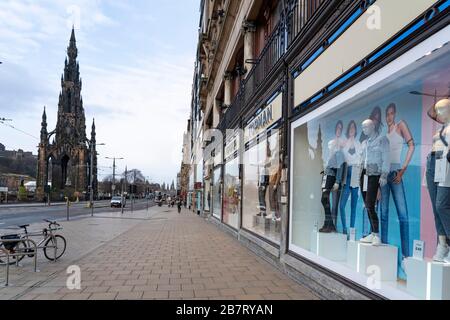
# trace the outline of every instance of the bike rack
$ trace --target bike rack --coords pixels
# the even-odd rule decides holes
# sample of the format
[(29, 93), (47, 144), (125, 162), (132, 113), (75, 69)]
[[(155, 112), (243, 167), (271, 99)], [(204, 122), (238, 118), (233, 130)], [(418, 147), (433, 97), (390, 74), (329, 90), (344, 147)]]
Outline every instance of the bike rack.
[[(0, 258), (5, 258), (5, 256), (7, 260), (6, 265), (6, 280), (5, 287), (9, 286), (10, 257), (21, 257), (21, 256), (25, 257), (31, 254), (29, 253), (31, 252), (24, 252), (11, 254), (9, 251), (3, 248), (0, 248)], [(30, 244), (34, 247), (34, 272), (36, 273), (38, 272), (37, 267), (37, 263), (38, 247), (35, 241), (34, 241), (30, 239), (17, 239), (12, 240), (0, 240), (0, 244), (11, 243), (16, 243), (20, 242), (24, 243), (26, 248), (28, 248)], [(16, 260), (16, 266), (19, 266), (19, 262), (20, 261)], [(3, 253), (4, 255), (1, 254)]]

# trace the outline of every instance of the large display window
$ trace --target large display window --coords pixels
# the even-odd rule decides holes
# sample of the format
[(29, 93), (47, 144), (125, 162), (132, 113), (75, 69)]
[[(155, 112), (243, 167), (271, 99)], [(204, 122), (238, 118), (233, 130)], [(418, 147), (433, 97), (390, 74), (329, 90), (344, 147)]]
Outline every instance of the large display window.
[(214, 169), (211, 189), (212, 199), (212, 213), (214, 217), (220, 220), (222, 219), (222, 192), (221, 167), (218, 167)]
[(223, 205), (223, 223), (227, 224), (235, 229), (239, 229), (239, 218), (241, 206), (240, 201), (241, 196), (240, 193), (241, 188), (239, 172), (240, 165), (239, 158), (235, 158), (225, 164), (224, 168), (224, 182)]
[(264, 237), (277, 244), (280, 242), (281, 226), (281, 214), (279, 201), (280, 193), (281, 168), (280, 161), (280, 136), (278, 130), (273, 130), (267, 135), (261, 137), (255, 145), (248, 146), (244, 154), (243, 197), (243, 228)]
[(390, 298), (450, 299), (450, 152), (450, 45), (443, 45), (449, 39), (447, 28), (329, 102), (292, 124), (291, 169), (291, 197), (290, 250), (306, 257), (370, 289)]

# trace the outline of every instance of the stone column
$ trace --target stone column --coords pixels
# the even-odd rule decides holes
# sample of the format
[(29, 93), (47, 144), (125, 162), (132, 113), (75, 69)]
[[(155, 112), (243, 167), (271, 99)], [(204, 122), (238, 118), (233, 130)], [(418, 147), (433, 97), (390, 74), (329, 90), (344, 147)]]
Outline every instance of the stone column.
[(230, 106), (231, 104), (232, 95), (231, 88), (232, 90), (233, 73), (229, 71), (228, 70), (225, 74), (224, 78), (225, 82), (224, 87), (225, 87), (225, 91), (224, 95), (223, 102), (225, 106)]
[(246, 76), (252, 68), (253, 64), (246, 61), (250, 61), (254, 59), (255, 59), (254, 50), (255, 40), (256, 24), (252, 21), (246, 21), (243, 23), (244, 41), (244, 64), (246, 71)]
[(226, 72), (224, 78), (224, 105), (226, 106), (230, 106), (232, 101), (232, 81), (233, 77), (231, 72)]
[(220, 121), (221, 107), (221, 103), (219, 100), (215, 99), (212, 110), (213, 114), (213, 128), (217, 128), (217, 125), (218, 127)]

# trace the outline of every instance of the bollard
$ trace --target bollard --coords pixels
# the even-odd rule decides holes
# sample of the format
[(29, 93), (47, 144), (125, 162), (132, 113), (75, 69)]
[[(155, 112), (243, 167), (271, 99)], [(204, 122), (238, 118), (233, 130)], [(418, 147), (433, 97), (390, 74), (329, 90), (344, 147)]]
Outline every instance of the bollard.
[(70, 221), (70, 203), (68, 197), (66, 197), (66, 205), (67, 217), (67, 221)]

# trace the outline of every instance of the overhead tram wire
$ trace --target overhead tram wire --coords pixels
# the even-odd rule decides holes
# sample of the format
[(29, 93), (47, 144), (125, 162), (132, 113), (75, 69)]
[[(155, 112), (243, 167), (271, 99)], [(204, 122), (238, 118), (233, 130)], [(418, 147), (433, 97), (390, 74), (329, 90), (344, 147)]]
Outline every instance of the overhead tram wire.
[(2, 124), (15, 130), (33, 138), (39, 141), (41, 139), (29, 133), (17, 128), (12, 125), (9, 124), (5, 122), (7, 120), (5, 119), (0, 119), (0, 124)]

